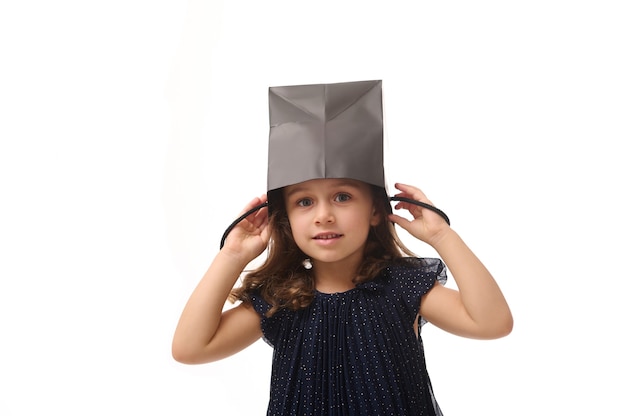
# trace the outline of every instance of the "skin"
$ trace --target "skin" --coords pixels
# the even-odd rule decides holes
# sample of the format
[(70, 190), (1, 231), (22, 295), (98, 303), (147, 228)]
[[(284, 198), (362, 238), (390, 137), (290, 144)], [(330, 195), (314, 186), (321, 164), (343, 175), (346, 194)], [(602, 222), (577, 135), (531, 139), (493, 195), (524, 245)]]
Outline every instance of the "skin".
[[(241, 304), (222, 313), (223, 307), (233, 286), (247, 265), (264, 251), (269, 241), (268, 213), (265, 207), (239, 223), (231, 232), (224, 245), (191, 295), (183, 310), (173, 337), (172, 354), (175, 360), (187, 364), (207, 363), (223, 359), (240, 351), (255, 342), (262, 336), (259, 316), (249, 305)], [(375, 211), (368, 186), (358, 181), (338, 179), (317, 179), (286, 187), (286, 207), (296, 244), (312, 259), (316, 290), (328, 293), (341, 292), (353, 288), (352, 279), (363, 257), (363, 251), (369, 227), (381, 221), (381, 214)], [(509, 335), (513, 326), (513, 319), (505, 298), (490, 273), (459, 236), (437, 213), (408, 203), (400, 202), (394, 208), (407, 211), (413, 219), (408, 219), (396, 214), (389, 215), (389, 219), (418, 239), (432, 246), (446, 265), (457, 284), (458, 290), (446, 288), (437, 283), (421, 300), (420, 314), (431, 323), (453, 334), (474, 339), (495, 339)], [(418, 187), (396, 183), (397, 195), (434, 205)], [(242, 213), (267, 200), (265, 195), (254, 199), (242, 209)]]
[(370, 227), (380, 223), (380, 216), (375, 212), (369, 186), (356, 180), (318, 179), (291, 186), (286, 189), (286, 209), (296, 244), (312, 261), (316, 287), (318, 291), (331, 293), (344, 291), (354, 287), (353, 278), (359, 265), (362, 261), (365, 244)]

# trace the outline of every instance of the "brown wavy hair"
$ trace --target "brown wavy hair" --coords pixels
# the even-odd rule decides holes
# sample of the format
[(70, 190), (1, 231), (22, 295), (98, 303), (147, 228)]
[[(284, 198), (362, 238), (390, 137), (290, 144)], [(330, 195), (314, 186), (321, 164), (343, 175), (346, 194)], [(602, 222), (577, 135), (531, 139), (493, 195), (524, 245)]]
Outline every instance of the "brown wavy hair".
[[(283, 308), (294, 310), (305, 308), (312, 302), (315, 291), (314, 281), (312, 273), (303, 267), (302, 261), (307, 257), (299, 248), (295, 242), (287, 215), (282, 188), (268, 192), (271, 232), (267, 259), (259, 268), (250, 271), (243, 277), (241, 285), (232, 290), (229, 297), (232, 302), (241, 301), (250, 303), (250, 295), (257, 291), (272, 306), (266, 316), (271, 316)], [(414, 255), (400, 240), (396, 232), (394, 224), (386, 218), (391, 211), (391, 207), (385, 190), (379, 186), (370, 185), (376, 211), (382, 213), (379, 224), (370, 228), (364, 251), (364, 260), (354, 280), (355, 285), (374, 279), (385, 266), (399, 258)]]

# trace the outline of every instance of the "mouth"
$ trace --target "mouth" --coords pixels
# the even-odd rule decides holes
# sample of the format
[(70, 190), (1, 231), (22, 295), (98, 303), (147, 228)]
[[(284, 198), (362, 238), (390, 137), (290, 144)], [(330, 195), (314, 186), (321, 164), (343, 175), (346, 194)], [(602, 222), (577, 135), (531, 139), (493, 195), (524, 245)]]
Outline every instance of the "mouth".
[(342, 234), (330, 233), (322, 233), (313, 237), (314, 240), (328, 240), (335, 239), (339, 238), (343, 236)]

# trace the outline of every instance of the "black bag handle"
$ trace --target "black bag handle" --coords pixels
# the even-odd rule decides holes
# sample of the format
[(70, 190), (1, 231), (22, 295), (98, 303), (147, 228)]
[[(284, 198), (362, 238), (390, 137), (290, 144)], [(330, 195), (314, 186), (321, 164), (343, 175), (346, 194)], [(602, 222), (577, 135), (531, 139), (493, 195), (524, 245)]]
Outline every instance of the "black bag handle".
[[(256, 206), (247, 211), (231, 223), (226, 230), (223, 235), (220, 244), (220, 251), (223, 247), (226, 239), (228, 235), (236, 225), (248, 216), (263, 208), (268, 206), (268, 202), (264, 202), (264, 203)], [(389, 201), (398, 201), (405, 202), (420, 206), (433, 211), (440, 215), (444, 219), (448, 225), (450, 225), (450, 221), (448, 216), (441, 210), (429, 204), (408, 198), (402, 197), (389, 197)]]

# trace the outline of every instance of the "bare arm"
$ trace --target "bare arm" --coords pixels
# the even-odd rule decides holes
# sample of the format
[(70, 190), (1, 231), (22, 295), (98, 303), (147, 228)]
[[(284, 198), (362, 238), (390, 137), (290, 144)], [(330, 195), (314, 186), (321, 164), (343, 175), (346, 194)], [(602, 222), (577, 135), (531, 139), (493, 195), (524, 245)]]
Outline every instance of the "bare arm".
[(435, 325), (449, 332), (465, 337), (481, 339), (496, 339), (507, 335), (512, 331), (513, 320), (509, 307), (498, 285), (490, 273), (453, 229), (448, 231), (434, 247), (448, 267), (457, 284), (459, 290), (448, 289), (437, 283), (422, 299), (420, 313), (423, 317)]
[[(175, 331), (172, 344), (172, 355), (175, 360), (188, 364), (197, 364), (215, 361), (231, 355), (243, 349), (261, 337), (260, 318), (250, 305), (244, 304), (223, 312), (223, 307), (234, 284), (248, 263), (259, 255), (267, 245), (268, 238), (267, 215), (266, 209), (262, 209), (256, 214), (241, 222), (230, 234), (228, 239), (191, 295), (184, 308)], [(253, 199), (244, 211), (264, 201), (264, 197)]]
[[(420, 315), (435, 325), (449, 332), (469, 338), (488, 339), (499, 338), (510, 334), (513, 324), (512, 315), (504, 296), (492, 275), (456, 232), (449, 227), (436, 213), (407, 203), (401, 203), (396, 207), (409, 210), (415, 219), (411, 221), (393, 214), (389, 218), (418, 238), (431, 245), (439, 254), (457, 283), (458, 291), (436, 284), (421, 300)], [(432, 204), (419, 189), (406, 185), (395, 185), (401, 192), (398, 196), (403, 196)]]

